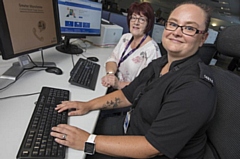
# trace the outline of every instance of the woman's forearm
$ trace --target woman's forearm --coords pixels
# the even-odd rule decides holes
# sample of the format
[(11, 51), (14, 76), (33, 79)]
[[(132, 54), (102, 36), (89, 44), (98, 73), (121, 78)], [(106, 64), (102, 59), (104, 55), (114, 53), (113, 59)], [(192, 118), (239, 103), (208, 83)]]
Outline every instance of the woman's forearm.
[(121, 90), (118, 90), (101, 97), (96, 98), (90, 101), (89, 100), (89, 105), (91, 105), (91, 110), (104, 109), (112, 109), (126, 107), (131, 105), (131, 104), (124, 95)]
[(96, 152), (112, 156), (122, 157), (135, 158), (151, 158), (158, 155), (162, 154), (156, 149), (148, 142), (144, 136), (106, 136), (98, 135), (95, 140), (96, 146)]
[(117, 72), (117, 64), (114, 62), (108, 62), (107, 61), (106, 66), (105, 70), (106, 68), (106, 73), (110, 72), (114, 74)]

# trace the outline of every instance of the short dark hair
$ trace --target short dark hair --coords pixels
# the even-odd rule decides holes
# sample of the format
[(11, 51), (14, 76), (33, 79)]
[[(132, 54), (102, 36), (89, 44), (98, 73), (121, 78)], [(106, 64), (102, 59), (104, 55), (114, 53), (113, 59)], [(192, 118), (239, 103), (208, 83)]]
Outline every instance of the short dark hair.
[(202, 3), (199, 3), (196, 1), (197, 2), (193, 1), (187, 1), (183, 2), (177, 5), (173, 10), (178, 7), (185, 4), (191, 4), (195, 5), (199, 7), (204, 11), (206, 16), (205, 19), (205, 32), (207, 32), (211, 21), (211, 15), (212, 9), (211, 7), (207, 5)]
[(154, 15), (154, 11), (150, 3), (146, 2), (138, 3), (140, 2), (136, 2), (132, 3), (128, 10), (127, 21), (129, 28), (130, 26), (130, 22), (132, 14), (135, 13), (140, 15), (141, 14), (147, 17), (147, 25), (145, 30), (144, 33), (148, 33), (153, 29), (155, 17)]

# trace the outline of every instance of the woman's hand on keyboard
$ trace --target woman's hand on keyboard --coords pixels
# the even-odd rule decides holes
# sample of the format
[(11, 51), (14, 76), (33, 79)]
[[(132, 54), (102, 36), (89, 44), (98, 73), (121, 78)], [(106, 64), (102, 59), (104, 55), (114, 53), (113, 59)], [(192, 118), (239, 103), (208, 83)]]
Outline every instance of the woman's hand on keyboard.
[(55, 137), (55, 141), (60, 144), (71, 148), (79, 150), (83, 150), (85, 142), (88, 138), (90, 134), (87, 132), (79, 128), (65, 124), (59, 124), (58, 126), (54, 127), (52, 127), (52, 131), (50, 135), (54, 137)]
[(60, 113), (61, 112), (66, 111), (64, 110), (69, 110), (69, 111), (68, 115), (70, 116), (74, 116), (87, 114), (90, 110), (89, 111), (89, 107), (88, 107), (86, 102), (74, 101), (62, 101), (62, 103), (58, 105), (57, 106), (55, 109), (56, 110)]

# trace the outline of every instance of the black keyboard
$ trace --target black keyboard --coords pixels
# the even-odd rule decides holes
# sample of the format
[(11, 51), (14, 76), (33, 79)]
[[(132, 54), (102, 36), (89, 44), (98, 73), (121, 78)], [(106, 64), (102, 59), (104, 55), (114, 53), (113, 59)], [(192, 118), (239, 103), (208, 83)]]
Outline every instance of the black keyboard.
[(50, 136), (51, 128), (59, 124), (67, 124), (68, 114), (67, 116), (67, 111), (60, 113), (54, 110), (57, 104), (61, 103), (63, 101), (69, 100), (70, 92), (67, 90), (60, 89), (47, 87), (42, 87), (42, 89), (38, 99), (33, 113), (23, 139), (17, 155), (17, 159), (65, 159), (65, 151), (66, 147), (59, 144), (55, 142), (53, 137)]
[(95, 88), (97, 81), (98, 76), (100, 67), (100, 65), (91, 61), (81, 58), (80, 57), (77, 63), (76, 63), (70, 73), (70, 77), (69, 82), (70, 84), (78, 86), (93, 90), (95, 90)]

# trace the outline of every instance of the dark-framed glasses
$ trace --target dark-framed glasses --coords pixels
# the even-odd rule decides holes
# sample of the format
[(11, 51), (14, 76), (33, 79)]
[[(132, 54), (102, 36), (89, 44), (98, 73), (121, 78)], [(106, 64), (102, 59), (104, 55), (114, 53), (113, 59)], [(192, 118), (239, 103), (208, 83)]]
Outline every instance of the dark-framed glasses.
[(130, 21), (135, 22), (137, 19), (138, 21), (138, 22), (142, 24), (142, 23), (146, 22), (146, 19), (144, 17), (140, 17), (138, 18), (135, 16), (131, 16), (130, 19)]
[(204, 31), (198, 30), (197, 28), (190, 26), (181, 26), (173, 22), (171, 22), (167, 21), (165, 24), (165, 29), (170, 31), (174, 31), (179, 27), (180, 27), (183, 34), (187, 35), (192, 36), (196, 34), (203, 34), (206, 32)]

